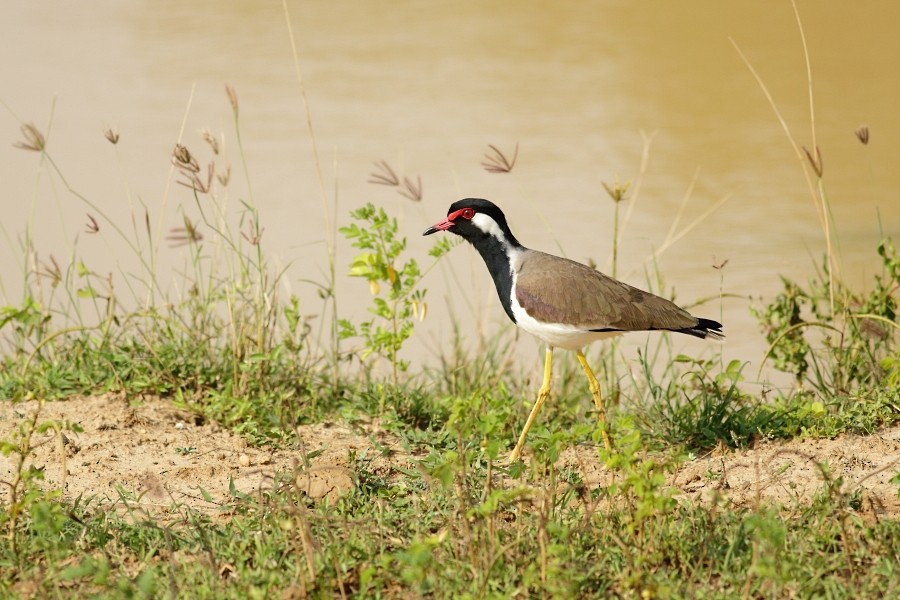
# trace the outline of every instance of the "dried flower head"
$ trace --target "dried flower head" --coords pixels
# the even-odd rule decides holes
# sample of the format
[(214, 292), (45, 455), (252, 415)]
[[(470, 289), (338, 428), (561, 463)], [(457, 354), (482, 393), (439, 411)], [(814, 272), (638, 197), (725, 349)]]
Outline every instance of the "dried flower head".
[(215, 165), (211, 162), (207, 169), (205, 180), (200, 177), (201, 169), (196, 159), (184, 145), (177, 143), (173, 151), (173, 163), (183, 177), (183, 180), (178, 181), (179, 184), (204, 194), (209, 193), (211, 189), (212, 183), (215, 173)]
[(383, 160), (376, 163), (375, 164), (377, 168), (381, 170), (381, 173), (376, 172), (371, 174), (368, 182), (374, 184), (390, 186), (398, 186), (400, 181), (399, 178), (387, 162)]
[(803, 149), (817, 177), (821, 179), (823, 175), (823, 167), (824, 167), (820, 150), (816, 145), (814, 154), (804, 146)]
[(617, 182), (611, 186), (604, 182), (602, 182), (603, 187), (612, 200), (617, 204), (621, 202), (625, 199), (630, 183), (628, 182), (621, 184)]
[(203, 138), (211, 148), (214, 154), (217, 155), (219, 154), (219, 143), (216, 137), (206, 129), (200, 133)]
[(867, 145), (869, 141), (870, 137), (869, 129), (865, 124), (856, 129), (855, 134), (856, 136), (862, 144)]
[(119, 134), (115, 131), (109, 128), (104, 130), (104, 136), (108, 141), (114, 145), (118, 143), (119, 139)]
[(423, 186), (421, 176), (417, 176), (415, 183), (409, 177), (404, 177), (403, 185), (402, 189), (398, 189), (398, 193), (411, 200), (417, 202), (421, 201), (423, 196)]
[(252, 245), (257, 246), (259, 245), (264, 229), (259, 227), (258, 223), (253, 219), (251, 219), (246, 232), (242, 230), (241, 232), (241, 236)]
[(193, 224), (187, 217), (184, 217), (184, 227), (178, 227), (171, 229), (169, 235), (165, 238), (171, 242), (171, 247), (178, 247), (199, 242), (203, 240), (203, 235), (198, 229), (197, 225)]
[(239, 104), (237, 95), (235, 89), (231, 85), (227, 84), (225, 86), (225, 90), (232, 108), (235, 117), (237, 117), (239, 113)]
[(41, 264), (38, 274), (49, 279), (53, 288), (55, 288), (62, 281), (63, 277), (62, 271), (54, 256), (51, 253), (50, 258), (50, 262)]
[(518, 142), (515, 147), (512, 159), (508, 159), (500, 149), (493, 145), (489, 145), (490, 153), (485, 153), (485, 162), (481, 162), (481, 166), (490, 173), (509, 173), (513, 168), (517, 159), (519, 148)]
[(14, 146), (21, 149), (31, 151), (43, 152), (46, 146), (46, 142), (43, 135), (32, 122), (28, 124), (23, 124), (20, 128), (25, 139), (25, 141), (15, 143)]
[(173, 161), (176, 167), (188, 170), (195, 173), (200, 171), (199, 165), (190, 152), (187, 147), (179, 143), (176, 143), (173, 153)]
[(416, 182), (408, 177), (404, 177), (402, 182), (396, 173), (385, 160), (375, 163), (376, 167), (382, 171), (370, 174), (369, 183), (394, 187), (398, 187), (397, 192), (408, 199), (418, 202), (423, 198), (423, 188), (421, 177), (417, 175)]
[(227, 187), (230, 180), (231, 172), (231, 168), (228, 164), (222, 172), (217, 172), (216, 178), (222, 187)]
[(89, 234), (95, 234), (99, 232), (99, 225), (96, 219), (91, 215), (87, 213), (88, 222), (86, 226), (86, 232)]

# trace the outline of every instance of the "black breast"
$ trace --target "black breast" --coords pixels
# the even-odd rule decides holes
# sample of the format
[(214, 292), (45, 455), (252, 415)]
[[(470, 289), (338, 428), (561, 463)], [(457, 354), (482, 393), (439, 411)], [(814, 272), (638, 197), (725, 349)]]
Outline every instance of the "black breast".
[(509, 258), (503, 245), (498, 243), (494, 238), (488, 237), (472, 243), (482, 256), (494, 282), (501, 303), (506, 313), (515, 324), (516, 320), (512, 312), (511, 301), (513, 274)]

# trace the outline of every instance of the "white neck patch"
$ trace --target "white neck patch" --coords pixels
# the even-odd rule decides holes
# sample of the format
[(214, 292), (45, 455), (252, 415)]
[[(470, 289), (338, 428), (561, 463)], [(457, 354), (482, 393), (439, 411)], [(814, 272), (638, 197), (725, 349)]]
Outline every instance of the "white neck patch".
[(472, 217), (471, 221), (476, 227), (485, 233), (491, 235), (501, 241), (504, 245), (508, 245), (509, 243), (504, 233), (494, 219), (489, 216), (482, 213), (477, 213)]
[(519, 268), (520, 256), (521, 250), (513, 246), (507, 238), (503, 231), (494, 219), (489, 216), (482, 213), (476, 213), (471, 220), (471, 223), (475, 225), (478, 229), (498, 240), (510, 261), (510, 267), (514, 274)]

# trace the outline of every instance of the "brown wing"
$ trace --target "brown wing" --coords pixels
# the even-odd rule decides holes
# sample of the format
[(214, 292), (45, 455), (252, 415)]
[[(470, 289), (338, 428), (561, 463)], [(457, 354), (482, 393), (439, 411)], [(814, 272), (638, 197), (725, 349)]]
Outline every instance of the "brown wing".
[(670, 301), (618, 281), (580, 263), (531, 250), (516, 274), (516, 299), (529, 315), (540, 321), (567, 324), (587, 330), (609, 329), (627, 331), (662, 329), (683, 329), (698, 325), (698, 319)]

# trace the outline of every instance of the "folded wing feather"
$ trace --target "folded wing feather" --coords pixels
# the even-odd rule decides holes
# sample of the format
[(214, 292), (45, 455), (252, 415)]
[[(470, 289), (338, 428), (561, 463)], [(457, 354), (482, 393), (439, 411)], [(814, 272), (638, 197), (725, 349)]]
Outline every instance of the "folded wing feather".
[(629, 331), (652, 330), (677, 330), (696, 326), (699, 320), (670, 301), (611, 278), (580, 263), (530, 250), (527, 260), (520, 263), (516, 278), (516, 298), (530, 316), (543, 322), (568, 324), (587, 330), (614, 330)]

